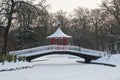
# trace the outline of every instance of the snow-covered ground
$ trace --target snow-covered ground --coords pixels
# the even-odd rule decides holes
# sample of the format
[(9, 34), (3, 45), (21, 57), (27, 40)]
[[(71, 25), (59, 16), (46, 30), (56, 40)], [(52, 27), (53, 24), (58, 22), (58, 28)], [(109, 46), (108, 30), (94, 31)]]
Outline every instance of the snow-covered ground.
[(13, 68), (23, 66), (31, 66), (36, 65), (32, 68), (22, 69), (18, 70), (8, 71), (0, 72), (0, 80), (120, 80), (120, 55), (114, 55), (109, 58), (108, 57), (104, 57), (92, 62), (101, 62), (113, 64), (118, 65), (115, 67), (106, 66), (102, 65), (92, 64), (79, 63), (75, 61), (83, 61), (83, 59), (74, 56), (66, 55), (48, 55), (50, 56), (46, 56), (38, 58), (34, 60), (30, 63), (25, 62), (9, 63), (5, 63), (5, 65), (0, 64), (0, 69), (7, 68)]

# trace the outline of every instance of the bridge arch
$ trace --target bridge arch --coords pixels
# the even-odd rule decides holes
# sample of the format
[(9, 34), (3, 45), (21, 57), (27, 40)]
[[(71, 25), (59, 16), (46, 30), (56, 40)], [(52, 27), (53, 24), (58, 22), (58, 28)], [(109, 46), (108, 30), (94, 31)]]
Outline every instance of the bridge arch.
[(8, 54), (13, 55), (22, 56), (26, 57), (26, 60), (30, 62), (32, 60), (36, 58), (41, 57), (46, 55), (57, 54), (67, 54), (77, 56), (85, 59), (85, 63), (89, 63), (92, 59), (93, 60), (97, 59), (101, 57), (100, 54), (103, 54), (103, 52), (93, 50), (77, 47), (79, 46), (65, 45), (67, 46), (63, 45), (45, 45), (47, 46), (43, 46), (27, 49), (15, 51), (12, 51)]
[(82, 48), (78, 46), (69, 45), (68, 43), (68, 39), (71, 38), (72, 38), (72, 37), (63, 33), (59, 27), (56, 31), (56, 32), (46, 38), (50, 38), (51, 40), (51, 44), (53, 45), (49, 45), (37, 47), (33, 48), (27, 49), (16, 51), (12, 51), (8, 54), (20, 56), (25, 56), (27, 61), (31, 61), (33, 59), (43, 56), (53, 54), (67, 54), (77, 56), (85, 59), (85, 63), (89, 63), (92, 59), (93, 60), (97, 59), (101, 57), (101, 56), (98, 54), (102, 52), (88, 49)]
[(91, 60), (94, 60), (100, 58), (98, 57), (90, 55), (82, 54), (81, 54), (70, 51), (51, 51), (53, 52), (49, 52), (41, 54), (40, 54), (29, 56), (26, 57), (26, 60), (30, 62), (32, 60), (36, 58), (48, 55), (57, 54), (66, 54), (75, 56), (85, 59), (85, 63), (90, 63)]

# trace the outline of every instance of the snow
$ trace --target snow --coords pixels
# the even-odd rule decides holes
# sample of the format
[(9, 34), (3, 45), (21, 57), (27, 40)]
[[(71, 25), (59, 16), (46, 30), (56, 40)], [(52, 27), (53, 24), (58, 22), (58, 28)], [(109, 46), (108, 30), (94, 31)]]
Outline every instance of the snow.
[(4, 64), (3, 66), (1, 62), (0, 66), (0, 70), (6, 70), (19, 68), (28, 66), (31, 67), (33, 66), (33, 64), (26, 62), (15, 62), (17, 63), (13, 62), (8, 63), (10, 62), (4, 62)]
[(111, 55), (105, 56), (101, 58), (100, 58), (97, 60), (92, 62), (100, 62), (105, 63), (114, 64), (119, 66), (120, 62), (120, 55), (116, 54), (115, 55)]
[(25, 0), (14, 0), (14, 2), (23, 1)]
[(60, 28), (59, 27), (56, 31), (56, 32), (46, 38), (65, 38), (63, 37), (67, 38), (71, 38), (71, 36), (64, 34)]
[[(79, 60), (81, 61), (85, 61), (81, 58), (69, 55), (51, 55), (42, 57), (35, 59), (30, 63), (25, 62), (9, 63), (5, 63), (5, 67), (6, 66), (12, 67), (11, 66), (17, 67), (29, 65), (36, 65), (32, 68), (28, 69), (24, 69), (13, 71), (8, 71), (0, 72), (0, 80), (120, 80), (120, 54), (115, 54), (117, 55), (110, 55), (110, 57), (107, 56), (107, 55), (93, 62), (102, 62), (109, 63), (117, 65), (116, 67), (104, 66), (105, 65), (89, 64), (75, 62)], [(4, 66), (0, 64), (0, 68), (1, 70)], [(15, 64), (17, 66), (14, 66)]]
[(35, 55), (48, 53), (53, 52), (66, 52), (64, 51), (73, 52), (79, 54), (84, 54), (96, 56), (100, 57), (108, 53), (106, 52), (98, 51), (84, 48), (76, 46), (70, 45), (45, 45), (47, 46), (42, 46), (28, 49), (21, 50), (8, 52), (10, 53), (9, 54), (13, 55), (24, 56), (30, 56)]

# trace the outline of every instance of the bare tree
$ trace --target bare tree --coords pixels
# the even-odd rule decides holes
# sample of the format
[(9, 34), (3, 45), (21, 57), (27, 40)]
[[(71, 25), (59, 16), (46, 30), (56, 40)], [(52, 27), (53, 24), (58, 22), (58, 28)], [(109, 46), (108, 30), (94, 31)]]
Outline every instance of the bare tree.
[(117, 26), (120, 31), (120, 0), (113, 0), (108, 2), (107, 1), (103, 1), (102, 6), (103, 9), (107, 11), (105, 12), (107, 12), (111, 15), (109, 16), (114, 16), (112, 17), (116, 20), (114, 21), (119, 25)]
[(98, 9), (94, 9), (96, 10), (92, 10), (90, 16), (89, 16), (92, 24), (93, 24), (94, 27), (93, 30), (95, 33), (95, 39), (96, 49), (99, 50), (99, 29), (101, 20), (102, 20), (100, 15), (101, 13), (102, 12)]
[(81, 46), (86, 47), (88, 43), (89, 38), (88, 40), (89, 37), (88, 36), (90, 29), (89, 31), (90, 27), (89, 13), (89, 10), (85, 8), (80, 8), (80, 7), (74, 10), (74, 16), (73, 14), (74, 18), (72, 20), (72, 26), (74, 27), (75, 33), (74, 37), (76, 37), (76, 40), (74, 41), (76, 44), (76, 41), (78, 45), (79, 43), (79, 47), (81, 44)]
[[(114, 0), (108, 1), (104, 0), (102, 4), (102, 9), (107, 12), (105, 13), (108, 13), (109, 17), (108, 16), (109, 22), (109, 36), (108, 40), (109, 44), (108, 42), (109, 46), (110, 49), (111, 47), (111, 52), (114, 53), (115, 53), (115, 50), (116, 42), (118, 47), (119, 46), (119, 42), (118, 44), (115, 37), (111, 36), (112, 35), (116, 35), (114, 36), (120, 35), (120, 0)], [(119, 49), (118, 50), (119, 52)]]
[[(1, 18), (1, 22), (5, 22), (3, 23), (6, 24), (6, 25), (4, 33), (4, 44), (2, 53), (6, 54), (7, 52), (6, 53), (7, 48), (8, 36), (11, 25), (13, 21), (13, 19), (16, 19), (15, 15), (16, 13), (20, 13), (21, 7), (22, 7), (21, 4), (25, 4), (30, 6), (28, 7), (34, 7), (32, 5), (28, 3), (21, 0), (2, 0), (1, 4), (0, 13)], [(21, 12), (21, 14), (23, 13), (25, 12)]]

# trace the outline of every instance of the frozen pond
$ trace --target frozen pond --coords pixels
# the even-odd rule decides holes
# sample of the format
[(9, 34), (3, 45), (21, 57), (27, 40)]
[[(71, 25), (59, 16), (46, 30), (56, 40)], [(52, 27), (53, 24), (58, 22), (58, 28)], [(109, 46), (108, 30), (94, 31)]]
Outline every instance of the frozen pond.
[[(31, 63), (36, 65), (36, 66), (32, 68), (28, 69), (24, 69), (16, 71), (0, 72), (0, 80), (120, 80), (120, 68), (119, 64), (117, 67), (112, 67), (100, 65), (90, 64), (77, 63), (76, 60), (83, 60), (78, 58), (72, 57), (61, 56), (59, 57), (53, 56), (49, 56), (47, 57), (42, 57), (38, 59), (34, 60), (35, 61), (37, 62), (35, 62)], [(36, 61), (36, 60), (42, 60), (38, 62)]]

